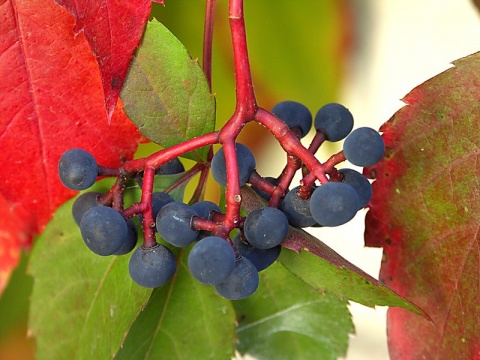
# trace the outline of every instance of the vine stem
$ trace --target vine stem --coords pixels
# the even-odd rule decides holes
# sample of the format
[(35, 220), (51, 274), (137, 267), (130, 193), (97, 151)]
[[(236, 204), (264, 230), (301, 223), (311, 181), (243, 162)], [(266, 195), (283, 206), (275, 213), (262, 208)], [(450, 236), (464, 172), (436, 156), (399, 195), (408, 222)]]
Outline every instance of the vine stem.
[(230, 0), (229, 5), (229, 19), (231, 31), (233, 50), (235, 74), (236, 92), (236, 112), (243, 115), (239, 118), (243, 120), (247, 119), (252, 120), (257, 107), (256, 99), (254, 93), (248, 53), (247, 46), (246, 33), (243, 8), (243, 0)]
[[(282, 174), (281, 183), (273, 189), (270, 206), (278, 206), (295, 173), (303, 163), (309, 172), (299, 184), (309, 187), (317, 179), (322, 183), (328, 182), (327, 173), (331, 171), (332, 165), (342, 159), (343, 153), (331, 158), (326, 164), (322, 164), (315, 158), (314, 153), (324, 140), (320, 134), (308, 150), (299, 141), (298, 131), (292, 130), (281, 120), (266, 110), (258, 107), (253, 86), (247, 44), (243, 0), (229, 0), (229, 21), (232, 41), (236, 90), (236, 104), (234, 113), (225, 123), (220, 130), (196, 137), (157, 152), (145, 158), (125, 162), (119, 170), (119, 174), (131, 174), (143, 171), (142, 201), (127, 211), (125, 215), (130, 215), (139, 211), (143, 214), (144, 246), (155, 246), (154, 220), (152, 213), (152, 195), (155, 170), (169, 161), (201, 147), (209, 147), (209, 154), (206, 160), (181, 181), (187, 180), (197, 172), (201, 171), (201, 178), (193, 196), (196, 201), (201, 198), (213, 154), (212, 145), (217, 144), (223, 145), (227, 172), (226, 196), (226, 214), (222, 216), (222, 222), (197, 220), (193, 222), (200, 228), (211, 230), (215, 229), (215, 234), (228, 240), (230, 232), (235, 228), (240, 226), (243, 220), (240, 214), (242, 196), (239, 180), (239, 170), (235, 142), (243, 127), (250, 121), (255, 121), (267, 128), (280, 144), (287, 154), (287, 165)], [(207, 0), (206, 5), (203, 50), (203, 68), (211, 90), (213, 30), (216, 0)], [(106, 173), (111, 169), (101, 169)]]
[(212, 53), (213, 35), (215, 14), (216, 0), (207, 0), (206, 2), (205, 21), (204, 26), (203, 49), (203, 57), (202, 66), (211, 92), (212, 88)]
[(326, 176), (326, 167), (318, 161), (313, 154), (308, 151), (300, 142), (293, 132), (288, 127), (285, 123), (269, 112), (259, 107), (255, 115), (255, 120), (257, 121), (269, 130), (275, 137), (286, 152), (299, 158), (316, 178), (323, 184), (328, 182), (328, 178)]

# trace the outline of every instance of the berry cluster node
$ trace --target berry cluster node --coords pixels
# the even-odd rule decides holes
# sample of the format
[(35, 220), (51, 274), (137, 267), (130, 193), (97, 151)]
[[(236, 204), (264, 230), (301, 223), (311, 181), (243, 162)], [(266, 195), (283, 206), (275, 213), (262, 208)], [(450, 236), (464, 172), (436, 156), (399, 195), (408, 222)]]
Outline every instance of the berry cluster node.
[[(264, 177), (257, 173), (255, 157), (249, 147), (234, 141), (241, 130), (230, 130), (228, 122), (222, 130), (161, 151), (145, 159), (126, 161), (118, 170), (97, 165), (95, 158), (83, 149), (76, 148), (66, 151), (60, 159), (58, 167), (60, 179), (65, 186), (73, 190), (84, 190), (93, 185), (98, 176), (113, 176), (117, 178), (115, 185), (106, 194), (87, 192), (77, 198), (72, 208), (72, 215), (88, 248), (96, 254), (103, 256), (131, 254), (129, 264), (129, 275), (138, 285), (149, 288), (159, 287), (170, 281), (178, 265), (173, 249), (189, 247), (188, 267), (193, 277), (203, 284), (214, 287), (221, 296), (234, 300), (245, 298), (253, 294), (259, 285), (259, 272), (265, 270), (278, 259), (290, 226), (301, 228), (313, 226), (338, 226), (346, 223), (368, 204), (372, 195), (371, 183), (359, 172), (346, 168), (337, 169), (337, 165), (346, 160), (357, 166), (370, 166), (383, 158), (384, 146), (382, 138), (374, 129), (363, 127), (353, 130), (353, 116), (344, 105), (333, 103), (321, 107), (314, 118), (306, 106), (294, 101), (284, 101), (274, 106), (270, 113), (259, 108), (255, 120), (267, 127), (278, 140), (286, 153), (286, 166), (278, 177)], [(225, 188), (227, 203), (224, 211), (214, 202), (201, 200), (209, 169), (218, 185)], [(250, 186), (266, 203), (243, 218), (240, 214), (241, 198), (239, 192), (241, 186)], [(202, 179), (189, 204), (173, 200), (169, 192), (198, 173)], [(177, 157), (200, 146), (210, 146), (209, 158), (187, 170)], [(343, 150), (321, 163), (314, 155), (325, 141), (339, 141), (344, 139)], [(141, 200), (125, 208), (123, 201), (127, 181), (135, 181), (142, 190)], [(153, 192), (153, 184), (158, 176), (180, 174), (177, 181), (165, 191)], [(299, 141), (310, 132), (312, 125), (317, 132), (307, 149)], [(299, 185), (291, 184), (296, 171), (302, 171), (303, 178)], [(141, 224), (143, 231), (143, 242), (137, 247), (138, 233), (136, 223)], [(215, 142), (223, 145), (214, 155), (211, 147)], [(229, 130), (231, 137), (223, 136)]]

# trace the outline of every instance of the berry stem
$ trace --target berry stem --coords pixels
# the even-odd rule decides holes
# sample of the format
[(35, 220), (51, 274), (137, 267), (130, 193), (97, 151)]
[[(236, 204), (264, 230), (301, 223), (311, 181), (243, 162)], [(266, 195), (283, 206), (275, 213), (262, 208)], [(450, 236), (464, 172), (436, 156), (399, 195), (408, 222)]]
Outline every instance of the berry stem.
[(231, 230), (237, 226), (240, 220), (240, 215), (241, 195), (239, 181), (238, 165), (234, 140), (232, 140), (224, 143), (223, 146), (225, 157), (227, 173), (226, 200), (226, 215), (224, 223), (225, 235), (229, 234)]
[(326, 175), (325, 167), (303, 146), (293, 132), (288, 127), (285, 123), (269, 112), (259, 107), (255, 115), (255, 120), (267, 128), (275, 137), (286, 152), (299, 158), (316, 178), (322, 183), (328, 182)]
[(201, 171), (200, 178), (197, 185), (193, 195), (192, 196), (192, 202), (195, 203), (203, 199), (205, 189), (207, 180), (208, 180), (208, 173), (209, 175), (211, 161), (214, 155), (212, 146), (210, 146), (209, 149), (207, 156), (207, 161), (208, 162), (204, 163), (204, 166)]
[(166, 194), (170, 192), (182, 184), (188, 181), (193, 178), (193, 177), (204, 169), (205, 165), (202, 163), (196, 163), (192, 168), (187, 171), (185, 175), (184, 175), (169, 187), (165, 190)]
[(324, 134), (322, 132), (318, 131), (317, 131), (308, 149), (309, 152), (313, 154), (315, 154), (318, 150), (320, 146), (324, 143), (326, 139)]
[(216, 0), (206, 0), (206, 7), (204, 27), (203, 48), (203, 57), (202, 66), (211, 92), (212, 88), (212, 50), (213, 38), (214, 24), (215, 14)]
[(148, 167), (152, 167), (157, 169), (164, 164), (169, 161), (184, 154), (199, 148), (215, 144), (219, 142), (219, 132), (215, 131), (185, 141), (154, 153), (146, 158), (137, 159), (128, 161), (123, 164), (120, 170), (129, 173), (133, 173), (142, 171)]
[(295, 156), (289, 155), (287, 157), (287, 164), (282, 173), (280, 177), (280, 181), (278, 185), (275, 189), (269, 202), (269, 206), (274, 207), (279, 207), (280, 203), (291, 183), (294, 176), (297, 171), (301, 166), (301, 160)]
[(275, 189), (275, 185), (272, 184), (266, 180), (259, 174), (255, 171), (254, 170), (248, 181), (251, 185), (257, 189), (265, 192), (271, 195)]
[(118, 177), (120, 174), (120, 170), (117, 168), (111, 168), (99, 165), (98, 166), (98, 176), (113, 177)]
[(152, 247), (156, 245), (155, 230), (155, 220), (153, 219), (152, 196), (155, 172), (155, 168), (148, 166), (144, 168), (141, 202), (145, 206), (142, 212), (143, 218), (142, 224), (144, 236), (144, 240), (143, 247)]

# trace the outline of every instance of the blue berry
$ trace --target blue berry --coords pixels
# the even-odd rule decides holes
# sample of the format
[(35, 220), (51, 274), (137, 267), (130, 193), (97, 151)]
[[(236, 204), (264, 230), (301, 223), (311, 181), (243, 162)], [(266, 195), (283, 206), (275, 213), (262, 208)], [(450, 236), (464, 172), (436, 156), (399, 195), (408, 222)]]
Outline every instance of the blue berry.
[(194, 216), (198, 216), (198, 214), (189, 206), (183, 203), (177, 202), (170, 202), (161, 208), (156, 218), (156, 224), (157, 230), (161, 237), (167, 242), (177, 247), (185, 247), (192, 243), (197, 237), (199, 233), (197, 230), (193, 229), (191, 225)]
[(253, 210), (247, 217), (243, 225), (244, 234), (250, 245), (260, 249), (268, 249), (277, 246), (285, 239), (288, 232), (289, 223), (287, 218), (283, 212), (276, 208), (270, 207), (264, 207)]
[(81, 219), (85, 212), (91, 208), (99, 205), (96, 198), (102, 194), (98, 192), (87, 192), (80, 195), (74, 202), (72, 206), (72, 215), (75, 222), (79, 227)]
[(126, 222), (120, 213), (110, 207), (104, 206), (95, 206), (86, 211), (82, 218), (80, 224), (80, 229), (83, 240), (89, 249), (93, 252), (99, 255), (106, 256), (114, 254), (123, 244), (127, 236), (128, 230)]
[(125, 223), (127, 223), (127, 235), (121, 246), (117, 251), (112, 254), (115, 255), (124, 255), (131, 252), (135, 247), (137, 243), (138, 239), (138, 232), (137, 228), (135, 224), (132, 220), (129, 220)]
[(194, 245), (188, 257), (188, 266), (191, 273), (199, 282), (209, 285), (215, 285), (221, 282), (229, 276), (235, 267), (235, 255), (231, 246), (223, 238), (213, 236), (202, 239)]
[(329, 182), (318, 187), (313, 193), (310, 199), (310, 207), (312, 215), (319, 225), (324, 226), (336, 226), (344, 224), (353, 218), (359, 208), (359, 200), (356, 191), (348, 184), (336, 182)]
[(161, 166), (156, 170), (156, 174), (159, 175), (171, 175), (181, 173), (185, 171), (184, 165), (181, 162), (178, 158), (174, 158)]
[[(248, 147), (240, 143), (235, 144), (237, 158), (240, 186), (245, 185), (256, 167), (256, 162), (254, 156)], [(216, 182), (225, 187), (227, 183), (227, 174), (225, 156), (224, 152), (223, 147), (212, 157), (211, 168), (212, 175)]]
[(351, 131), (353, 127), (354, 120), (352, 115), (348, 109), (342, 105), (337, 103), (331, 103), (325, 105), (319, 109), (315, 117), (314, 125), (317, 130), (322, 132), (327, 140), (334, 142), (344, 139)]
[(156, 246), (150, 247), (139, 246), (133, 253), (129, 262), (129, 273), (134, 282), (143, 287), (150, 288), (160, 287), (171, 279), (176, 270), (176, 260), (174, 255), (170, 249), (160, 244), (154, 245)]
[(278, 258), (281, 252), (281, 247), (280, 245), (267, 249), (259, 249), (252, 246), (248, 243), (244, 241), (239, 233), (233, 238), (233, 242), (239, 254), (251, 261), (256, 268), (259, 272), (265, 269), (274, 263)]
[(315, 224), (316, 222), (311, 213), (310, 206), (310, 200), (301, 198), (298, 193), (300, 187), (298, 186), (288, 192), (282, 202), (281, 209), (285, 214), (290, 224), (295, 227), (302, 228), (311, 226)]
[(308, 108), (304, 105), (300, 103), (293, 101), (284, 101), (279, 103), (278, 103), (272, 108), (271, 112), (276, 116), (285, 122), (290, 129), (299, 128), (301, 132), (301, 138), (307, 135), (310, 130), (312, 126), (312, 117), (311, 113)]
[(221, 213), (221, 211), (220, 207), (216, 204), (210, 201), (199, 201), (191, 206), (193, 210), (195, 210), (199, 217), (200, 217), (204, 219), (211, 220), (212, 216), (215, 212), (220, 213)]
[(358, 196), (359, 200), (359, 209), (364, 208), (369, 202), (373, 193), (371, 185), (367, 178), (360, 173), (352, 169), (343, 168), (338, 171), (344, 176), (343, 182), (351, 186), (356, 192)]
[(95, 182), (98, 175), (98, 166), (94, 157), (88, 152), (82, 149), (74, 148), (65, 152), (61, 157), (58, 166), (59, 176), (62, 183), (68, 188), (74, 190), (83, 190), (92, 186)]
[(220, 283), (214, 286), (215, 288), (220, 295), (225, 298), (231, 300), (239, 300), (250, 296), (257, 290), (259, 283), (259, 277), (258, 272), (254, 265), (249, 260), (242, 256), (237, 259), (234, 269), (228, 277)]
[(383, 156), (385, 148), (383, 140), (380, 134), (372, 128), (366, 127), (362, 127), (353, 131), (345, 140), (343, 147), (344, 157), (350, 162), (355, 165), (364, 167), (373, 165), (379, 161)]
[(156, 192), (152, 193), (152, 203), (153, 217), (155, 220), (159, 212), (165, 205), (169, 203), (174, 202), (174, 200), (168, 193), (162, 192)]

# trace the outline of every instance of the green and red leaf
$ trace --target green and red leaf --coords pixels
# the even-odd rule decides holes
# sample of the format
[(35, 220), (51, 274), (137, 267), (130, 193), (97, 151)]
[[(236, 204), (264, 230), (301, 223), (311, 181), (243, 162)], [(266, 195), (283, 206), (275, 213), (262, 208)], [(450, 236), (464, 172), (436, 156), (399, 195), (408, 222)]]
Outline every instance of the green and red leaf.
[[(163, 147), (169, 147), (212, 131), (215, 127), (215, 99), (210, 91), (209, 86), (202, 69), (196, 60), (192, 60), (184, 45), (163, 25), (154, 19), (147, 24), (142, 43), (132, 61), (121, 96), (125, 104), (125, 111), (144, 136)], [(186, 155), (194, 160), (199, 161), (206, 159), (208, 148), (199, 148)]]
[(0, 162), (4, 169), (0, 186), (0, 294), (11, 270), (18, 262), (20, 250), (30, 246), (32, 237), (40, 233), (58, 206), (75, 194), (60, 183), (57, 172), (57, 163), (62, 153), (71, 147), (81, 147), (93, 153), (101, 165), (118, 166), (121, 160), (132, 158), (141, 136), (119, 107), (115, 111), (110, 125), (108, 124), (99, 69), (83, 34), (74, 35), (72, 31), (74, 20), (67, 11), (50, 0), (7, 0), (0, 5), (2, 16), (0, 23), (0, 132)]
[(55, 0), (61, 5), (65, 6), (76, 19), (74, 30), (76, 34), (83, 32), (99, 65), (100, 69), (105, 97), (105, 105), (110, 120), (116, 105), (133, 54), (140, 42), (151, 8), (151, 0), (133, 0), (120, 2), (116, 0), (89, 1), (83, 0)]
[(479, 237), (480, 215), (480, 168), (479, 164), (480, 146), (480, 53), (453, 62), (454, 67), (433, 78), (411, 91), (403, 100), (407, 104), (380, 128), (386, 145), (386, 154), (382, 162), (364, 171), (377, 180), (373, 183), (374, 193), (366, 220), (366, 245), (384, 247), (384, 256), (380, 277), (388, 286), (418, 305), (430, 315), (432, 322), (402, 309), (393, 308), (388, 311), (389, 346), (392, 359), (461, 359), (477, 359), (480, 355), (480, 244)]

